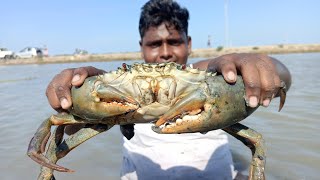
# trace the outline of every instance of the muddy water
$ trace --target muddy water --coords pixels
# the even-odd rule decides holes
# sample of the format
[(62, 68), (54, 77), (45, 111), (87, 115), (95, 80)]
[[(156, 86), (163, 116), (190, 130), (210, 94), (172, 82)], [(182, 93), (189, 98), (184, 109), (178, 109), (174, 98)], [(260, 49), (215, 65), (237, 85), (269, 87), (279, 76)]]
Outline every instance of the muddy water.
[[(293, 84), (287, 96), (287, 102), (281, 113), (277, 112), (279, 99), (274, 100), (268, 108), (261, 108), (242, 123), (262, 133), (266, 139), (267, 153), (267, 159), (266, 174), (269, 179), (318, 179), (320, 164), (320, 156), (319, 152), (320, 146), (319, 140), (320, 96), (320, 81), (319, 76), (320, 54), (294, 54), (292, 55), (280, 55), (274, 56), (281, 60), (291, 71), (293, 78)], [(54, 112), (48, 104), (44, 92), (48, 83), (56, 73), (66, 68), (91, 65), (108, 70), (121, 66), (121, 62), (105, 62), (101, 63), (86, 63), (64, 64), (8, 66), (0, 66), (0, 157), (1, 161), (0, 168), (1, 179), (36, 179), (40, 167), (26, 156), (26, 152), (29, 141), (38, 126), (43, 120)], [(57, 179), (119, 179), (119, 172), (121, 160), (121, 135), (117, 126), (106, 133), (101, 134), (75, 149), (67, 156), (58, 163), (64, 166), (73, 169), (75, 173), (55, 173)], [(237, 168), (245, 171), (250, 159), (250, 153), (242, 144), (230, 137), (232, 151)]]

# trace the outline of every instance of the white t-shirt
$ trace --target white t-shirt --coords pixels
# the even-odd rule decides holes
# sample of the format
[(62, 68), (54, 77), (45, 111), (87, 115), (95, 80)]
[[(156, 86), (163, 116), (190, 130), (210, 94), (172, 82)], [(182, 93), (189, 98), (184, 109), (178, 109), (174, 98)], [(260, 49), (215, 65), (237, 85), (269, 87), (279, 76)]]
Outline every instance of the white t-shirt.
[(236, 173), (234, 169), (232, 158), (228, 143), (227, 135), (221, 130), (210, 131), (205, 134), (198, 133), (176, 134), (157, 134), (151, 130), (151, 124), (137, 124), (134, 126), (135, 130), (135, 136), (130, 140), (124, 138), (123, 151), (124, 155), (121, 172), (121, 179), (124, 180), (128, 179), (132, 180), (137, 179), (141, 180), (158, 179), (172, 180), (181, 179), (185, 180), (204, 179), (224, 179), (222, 180), (234, 179)]

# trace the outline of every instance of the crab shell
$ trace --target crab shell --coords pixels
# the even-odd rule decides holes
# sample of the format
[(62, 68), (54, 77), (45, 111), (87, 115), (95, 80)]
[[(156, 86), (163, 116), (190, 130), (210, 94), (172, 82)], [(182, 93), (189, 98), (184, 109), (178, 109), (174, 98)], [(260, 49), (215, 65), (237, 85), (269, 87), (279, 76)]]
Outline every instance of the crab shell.
[(241, 77), (239, 76), (235, 84), (227, 84), (223, 78), (214, 74), (173, 63), (165, 63), (163, 64), (135, 64), (132, 66), (125, 65), (117, 70), (97, 76), (87, 78), (84, 84), (80, 88), (72, 87), (72, 96), (73, 106), (70, 112), (87, 123), (122, 124), (120, 125), (136, 123), (156, 122), (153, 130), (158, 133), (172, 133), (203, 132), (215, 129), (226, 127), (242, 120), (255, 110), (247, 106), (244, 97), (244, 85)]

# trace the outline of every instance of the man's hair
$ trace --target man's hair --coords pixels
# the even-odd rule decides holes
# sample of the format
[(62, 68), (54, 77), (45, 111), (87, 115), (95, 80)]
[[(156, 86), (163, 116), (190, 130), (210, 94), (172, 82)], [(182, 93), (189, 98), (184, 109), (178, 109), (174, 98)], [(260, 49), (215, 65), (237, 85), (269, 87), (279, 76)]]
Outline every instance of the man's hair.
[(171, 26), (173, 25), (175, 29), (181, 33), (185, 32), (187, 36), (188, 34), (188, 27), (189, 13), (187, 9), (182, 7), (176, 2), (172, 0), (150, 0), (141, 8), (141, 12), (139, 24), (139, 32), (142, 39), (144, 35), (148, 28), (152, 27), (156, 27), (162, 24), (163, 23), (167, 23), (166, 26)]

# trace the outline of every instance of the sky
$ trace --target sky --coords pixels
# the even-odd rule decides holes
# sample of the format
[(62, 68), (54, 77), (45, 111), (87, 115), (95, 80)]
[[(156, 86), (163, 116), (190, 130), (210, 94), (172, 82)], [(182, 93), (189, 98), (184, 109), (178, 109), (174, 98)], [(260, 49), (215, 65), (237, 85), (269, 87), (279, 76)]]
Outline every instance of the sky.
[[(49, 55), (72, 54), (77, 48), (86, 50), (90, 53), (131, 52), (140, 51), (139, 42), (140, 38), (138, 30), (138, 24), (141, 8), (147, 0), (62, 0), (47, 1), (43, 0), (1, 0), (0, 23), (0, 47), (4, 47), (17, 52), (28, 46), (39, 47), (48, 47)], [(180, 5), (187, 8), (190, 14), (189, 29), (189, 34), (192, 38), (192, 48), (206, 48), (209, 35), (211, 38), (211, 47), (250, 46), (279, 44), (312, 43), (320, 43), (320, 0), (267, 0), (263, 1), (243, 0), (176, 0)]]

